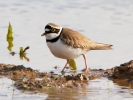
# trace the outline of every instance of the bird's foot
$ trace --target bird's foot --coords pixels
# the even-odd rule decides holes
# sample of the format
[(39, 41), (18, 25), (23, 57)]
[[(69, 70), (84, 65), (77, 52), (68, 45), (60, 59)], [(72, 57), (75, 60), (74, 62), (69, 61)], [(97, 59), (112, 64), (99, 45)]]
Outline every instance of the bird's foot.
[(82, 73), (87, 73), (91, 70), (88, 68), (81, 70), (84, 72)]

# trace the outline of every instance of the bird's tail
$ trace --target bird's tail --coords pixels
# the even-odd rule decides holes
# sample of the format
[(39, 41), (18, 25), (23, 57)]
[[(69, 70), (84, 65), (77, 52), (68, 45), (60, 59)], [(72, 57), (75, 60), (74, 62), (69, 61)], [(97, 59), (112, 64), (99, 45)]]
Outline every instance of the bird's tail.
[(93, 50), (108, 50), (113, 48), (110, 48), (114, 45), (100, 43), (94, 42), (95, 46), (95, 47), (91, 49)]

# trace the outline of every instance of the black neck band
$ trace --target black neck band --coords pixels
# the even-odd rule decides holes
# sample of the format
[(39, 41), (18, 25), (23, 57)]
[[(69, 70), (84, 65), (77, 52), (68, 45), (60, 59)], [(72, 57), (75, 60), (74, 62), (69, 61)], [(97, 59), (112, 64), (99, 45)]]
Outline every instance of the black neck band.
[[(46, 39), (46, 42), (50, 42), (53, 43), (57, 41), (58, 41), (58, 40), (60, 37), (62, 31), (61, 31), (59, 36), (55, 38), (50, 40)], [(62, 30), (63, 30), (63, 29), (62, 28)]]
[(55, 38), (50, 40), (46, 39), (46, 42), (50, 42), (53, 43), (57, 41), (58, 41), (58, 40), (60, 36), (59, 34), (59, 36)]

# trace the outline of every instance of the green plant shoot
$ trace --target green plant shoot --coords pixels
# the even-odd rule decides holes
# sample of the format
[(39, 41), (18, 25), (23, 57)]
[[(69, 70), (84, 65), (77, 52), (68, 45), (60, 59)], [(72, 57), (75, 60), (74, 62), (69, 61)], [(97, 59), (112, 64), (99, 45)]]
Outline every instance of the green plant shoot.
[(7, 47), (10, 52), (12, 51), (13, 43), (13, 37), (12, 32), (13, 34), (12, 29), (12, 27), (10, 23), (9, 24), (8, 28), (7, 37), (8, 47)]
[(23, 60), (24, 55), (25, 55), (23, 51), (23, 47), (20, 47), (20, 53), (19, 51), (20, 59)]
[(72, 60), (69, 60), (69, 66), (73, 69), (71, 70), (76, 70), (77, 69), (76, 65), (76, 61), (75, 63), (74, 59), (70, 59)]
[(13, 34), (12, 30), (12, 27), (9, 21), (8, 31), (7, 36), (7, 38), (12, 38), (13, 40), (12, 32)]

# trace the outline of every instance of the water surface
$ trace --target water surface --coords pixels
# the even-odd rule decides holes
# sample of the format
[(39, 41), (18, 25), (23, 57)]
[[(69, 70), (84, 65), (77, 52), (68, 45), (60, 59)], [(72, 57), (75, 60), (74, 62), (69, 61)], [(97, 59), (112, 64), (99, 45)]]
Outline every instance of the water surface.
[[(41, 0), (37, 1), (38, 0), (26, 1), (27, 0), (19, 1), (14, 0), (12, 1), (0, 1), (0, 9), (1, 13), (0, 15), (1, 21), (0, 26), (1, 32), (0, 36), (1, 46), (0, 57), (0, 61), (4, 63), (23, 64), (26, 66), (29, 66), (36, 69), (45, 70), (47, 69), (50, 70), (56, 65), (62, 67), (66, 61), (55, 57), (51, 54), (45, 42), (45, 37), (41, 37), (41, 35), (44, 31), (44, 28), (47, 23), (52, 22), (56, 23), (64, 27), (72, 28), (78, 31), (95, 41), (103, 43), (109, 43), (114, 45), (113, 50), (94, 51), (90, 51), (87, 55), (88, 63), (91, 68), (110, 68), (132, 59), (132, 51), (133, 47), (132, 46), (133, 30), (132, 25), (133, 27), (133, 2), (130, 0), (119, 0), (115, 1), (115, 0), (109, 1), (111, 0), (89, 1), (85, 0), (81, 1), (61, 0), (57, 2), (49, 0), (49, 1), (45, 0), (45, 1)], [(31, 46), (30, 50), (27, 51), (28, 55), (26, 55), (30, 58), (30, 62), (21, 61), (17, 55), (14, 57), (10, 56), (7, 47), (8, 45), (6, 41), (6, 37), (8, 24), (9, 20), (13, 28), (13, 32), (14, 38), (13, 45), (14, 43), (13, 51), (19, 52), (19, 47), (24, 46), (22, 47)], [(84, 65), (83, 58), (81, 57), (76, 59), (77, 63), (79, 69), (83, 69)]]
[[(60, 90), (60, 91), (53, 89), (54, 90), (49, 90), (47, 89), (41, 93), (36, 92), (21, 91), (16, 89), (13, 85), (14, 82), (6, 78), (1, 78), (0, 85), (1, 90), (0, 93), (0, 99), (3, 100), (37, 100), (122, 100), (120, 99), (128, 100), (132, 100), (133, 98), (133, 89), (129, 89), (129, 87), (122, 85), (124, 86), (119, 86), (115, 83), (112, 83), (114, 82), (105, 78), (98, 79), (92, 80), (89, 81), (89, 85), (88, 86), (84, 86), (81, 88), (77, 88), (65, 90)], [(127, 84), (127, 83), (123, 81), (123, 83)]]
[[(0, 53), (0, 62), (9, 64), (17, 64), (22, 65), (43, 71), (49, 71), (54, 70), (53, 67), (57, 65), (62, 69), (66, 61), (55, 57), (51, 54), (45, 42), (45, 37), (41, 37), (41, 35), (44, 31), (44, 28), (47, 23), (52, 22), (56, 23), (64, 27), (68, 27), (76, 30), (80, 32), (91, 39), (97, 42), (104, 43), (109, 43), (113, 45), (114, 50), (98, 51), (91, 51), (86, 54), (89, 67), (94, 68), (103, 68), (105, 69), (110, 68), (133, 59), (132, 55), (133, 45), (132, 46), (133, 40), (133, 4), (132, 0), (101, 0), (97, 1), (85, 0), (80, 1), (80, 0), (75, 1), (69, 0), (61, 0), (57, 1), (49, 0), (14, 0), (10, 1), (4, 0), (5, 1), (0, 0), (0, 13), (1, 11), (0, 17), (1, 21), (0, 22), (0, 39), (1, 43), (0, 44), (1, 48)], [(78, 100), (82, 97), (82, 100), (86, 100), (90, 97), (90, 100), (101, 100), (106, 99), (110, 100), (130, 97), (127, 99), (130, 100), (132, 93), (128, 92), (128, 89), (122, 89), (117, 85), (106, 79), (97, 79), (99, 80), (90, 81), (89, 87), (85, 91), (85, 93), (78, 91), (80, 93), (72, 94), (71, 100)], [(14, 38), (13, 42), (14, 46), (13, 45), (12, 51), (19, 53), (19, 48), (22, 47), (30, 46), (30, 48), (27, 52), (27, 57), (31, 60), (28, 62), (25, 60), (20, 60), (19, 55), (11, 56), (8, 49), (7, 50), (8, 44), (6, 38), (7, 31), (9, 20), (13, 28), (13, 34)], [(76, 59), (78, 70), (84, 69), (84, 63), (82, 57)], [(113, 85), (109, 92), (108, 86), (104, 87), (108, 82)], [(3, 93), (3, 94), (6, 95), (7, 87)], [(21, 93), (25, 96), (23, 98), (28, 94)], [(31, 96), (26, 98), (31, 99)], [(104, 84), (100, 86), (99, 84)], [(33, 96), (34, 100), (36, 98)], [(7, 98), (8, 96), (4, 97)]]

